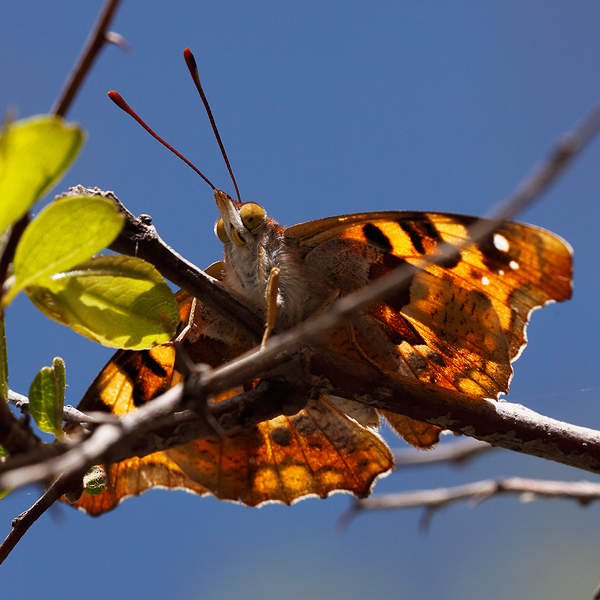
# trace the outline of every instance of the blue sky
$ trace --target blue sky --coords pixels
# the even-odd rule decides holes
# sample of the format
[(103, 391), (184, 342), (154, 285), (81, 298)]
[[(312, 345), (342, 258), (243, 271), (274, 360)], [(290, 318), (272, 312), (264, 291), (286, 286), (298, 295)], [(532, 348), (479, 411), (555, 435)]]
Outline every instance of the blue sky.
[[(186, 45), (192, 48), (244, 200), (257, 202), (285, 226), (330, 215), (375, 210), (434, 210), (481, 215), (504, 197), (600, 95), (600, 4), (593, 1), (404, 2), (400, 1), (186, 1), (125, 0), (112, 27), (132, 45), (132, 56), (110, 46), (103, 53), (68, 116), (85, 126), (90, 137), (80, 158), (56, 191), (79, 183), (113, 190), (134, 213), (150, 213), (164, 240), (201, 267), (220, 259), (222, 250), (212, 230), (217, 214), (209, 187), (106, 99), (106, 91), (116, 89), (155, 129), (202, 169), (216, 185), (230, 191), (228, 176), (181, 55)], [(333, 526), (350, 501), (346, 496), (304, 501), (293, 507), (269, 506), (256, 510), (176, 492), (152, 491), (95, 520), (63, 506), (42, 518), (3, 566), (0, 576), (3, 597), (88, 598), (259, 599), (372, 600), (443, 598), (589, 598), (600, 579), (597, 567), (600, 550), (599, 506), (584, 510), (569, 504), (495, 499), (472, 510), (457, 506), (435, 516), (429, 535), (420, 535), (418, 511), (363, 515), (341, 536)], [(574, 300), (536, 312), (529, 330), (530, 344), (516, 365), (510, 399), (553, 417), (600, 429), (598, 405), (598, 238), (600, 179), (600, 142), (596, 139), (557, 185), (521, 219), (558, 232), (575, 247)], [(0, 24), (0, 106), (17, 108), (21, 117), (48, 111), (84, 42), (102, 2), (69, 0), (57, 3), (28, 0), (4, 4)], [(25, 394), (35, 373), (59, 354), (67, 361), (68, 402), (74, 404), (112, 353), (41, 317), (25, 298), (19, 298), (7, 313), (11, 388)], [(398, 473), (378, 483), (376, 492), (445, 486), (482, 478), (513, 475), (573, 479), (598, 477), (532, 458), (499, 452), (462, 471), (444, 468)], [(0, 536), (8, 533), (10, 520), (37, 499), (38, 489), (15, 492), (0, 503)]]

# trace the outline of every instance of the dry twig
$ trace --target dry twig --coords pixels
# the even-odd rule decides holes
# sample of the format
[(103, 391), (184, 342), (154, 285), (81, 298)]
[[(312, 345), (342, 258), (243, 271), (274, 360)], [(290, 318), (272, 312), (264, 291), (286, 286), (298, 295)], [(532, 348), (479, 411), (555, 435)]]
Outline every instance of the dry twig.
[(495, 450), (494, 446), (478, 440), (470, 438), (465, 438), (452, 442), (442, 443), (432, 450), (425, 452), (411, 448), (405, 448), (393, 450), (394, 460), (396, 469), (427, 466), (437, 466), (444, 463), (459, 466), (464, 466), (476, 458)]
[(425, 513), (423, 526), (427, 527), (434, 513), (439, 510), (455, 503), (467, 501), (474, 506), (492, 497), (500, 495), (519, 495), (522, 501), (530, 501), (536, 499), (563, 499), (574, 500), (584, 506), (600, 499), (600, 484), (586, 481), (573, 482), (540, 480), (513, 477), (504, 479), (480, 481), (450, 488), (442, 488), (431, 490), (419, 490), (389, 494), (381, 494), (365, 499), (354, 501), (353, 505), (341, 518), (338, 525), (344, 530), (359, 513), (369, 510), (395, 510), (409, 508), (425, 508)]

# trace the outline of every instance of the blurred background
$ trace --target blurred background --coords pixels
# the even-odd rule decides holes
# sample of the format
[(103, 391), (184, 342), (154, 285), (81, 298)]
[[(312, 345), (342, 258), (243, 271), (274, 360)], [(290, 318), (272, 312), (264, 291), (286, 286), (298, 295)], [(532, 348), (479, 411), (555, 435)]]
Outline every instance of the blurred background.
[[(115, 88), (154, 128), (227, 192), (232, 187), (181, 54), (187, 45), (195, 52), (202, 80), (245, 201), (256, 201), (285, 226), (331, 215), (374, 210), (434, 210), (481, 215), (512, 191), (527, 172), (600, 96), (600, 4), (594, 1), (504, 0), (450, 2), (237, 0), (160, 2), (155, 0), (124, 0), (113, 26), (134, 49), (130, 56), (114, 46), (106, 47), (68, 116), (85, 127), (90, 135), (82, 155), (55, 192), (79, 183), (113, 190), (133, 213), (150, 213), (162, 237), (186, 258), (203, 267), (221, 258), (222, 250), (212, 231), (217, 214), (209, 187), (109, 101), (105, 92)], [(351, 499), (347, 496), (253, 509), (178, 492), (150, 491), (96, 520), (61, 505), (33, 526), (0, 570), (2, 598), (138, 598), (207, 599), (416, 600), (426, 598), (542, 599), (589, 598), (600, 581), (600, 506), (583, 509), (567, 501), (519, 503), (515, 498), (495, 498), (472, 509), (462, 504), (435, 515), (429, 534), (419, 532), (420, 511), (362, 514), (343, 535), (333, 529)], [(509, 399), (549, 416), (598, 429), (598, 345), (600, 141), (596, 139), (561, 180), (521, 220), (551, 229), (571, 242), (576, 256), (574, 300), (536, 312), (529, 330), (530, 345), (518, 362)], [(49, 111), (70, 71), (101, 6), (101, 1), (3, 2), (0, 25), (0, 107), (17, 109), (20, 117)], [(11, 388), (26, 395), (35, 373), (59, 354), (67, 364), (67, 403), (76, 404), (111, 352), (42, 317), (23, 296), (6, 312)], [(445, 467), (399, 472), (377, 483), (375, 493), (446, 486), (483, 478), (505, 476), (598, 480), (596, 476), (532, 458), (499, 451), (462, 470)], [(38, 499), (38, 488), (16, 491), (0, 502), (0, 538), (8, 534), (11, 520)], [(384, 431), (392, 445), (402, 444)]]

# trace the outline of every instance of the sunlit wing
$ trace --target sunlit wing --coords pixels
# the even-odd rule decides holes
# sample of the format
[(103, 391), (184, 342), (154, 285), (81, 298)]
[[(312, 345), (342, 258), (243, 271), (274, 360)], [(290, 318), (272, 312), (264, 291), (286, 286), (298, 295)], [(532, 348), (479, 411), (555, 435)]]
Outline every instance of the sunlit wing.
[[(572, 253), (567, 243), (556, 235), (535, 227), (509, 222), (499, 227), (494, 234), (462, 251), (459, 259), (445, 267), (431, 266), (413, 276), (408, 285), (391, 297), (372, 306), (367, 315), (381, 326), (375, 332), (366, 317), (348, 320), (349, 333), (336, 333), (347, 338), (345, 353), (352, 351), (380, 368), (475, 396), (493, 398), (507, 391), (512, 374), (511, 362), (517, 359), (526, 344), (526, 328), (531, 312), (549, 302), (566, 300), (571, 296)], [(285, 232), (286, 238), (300, 248), (306, 261), (320, 277), (327, 278), (344, 293), (349, 293), (400, 266), (433, 253), (441, 242), (459, 244), (468, 239), (468, 228), (478, 219), (459, 215), (412, 212), (382, 212), (334, 217), (290, 227)], [(400, 434), (413, 444), (426, 447), (437, 440), (437, 428), (395, 415), (385, 414)], [(333, 342), (328, 347), (343, 349), (345, 345)]]
[[(230, 433), (228, 444), (217, 437), (199, 440), (165, 452), (158, 452), (142, 458), (132, 458), (109, 467), (106, 490), (95, 496), (85, 494), (74, 505), (94, 516), (116, 507), (124, 498), (139, 494), (152, 487), (177, 488), (201, 494), (210, 493), (221, 499), (239, 501), (252, 506), (271, 501), (289, 503), (309, 495), (324, 497), (335, 491), (346, 491), (362, 497), (368, 494), (375, 479), (393, 469), (393, 457), (385, 442), (370, 428), (340, 411), (333, 400), (324, 397), (310, 402), (305, 409), (291, 417), (282, 416), (250, 428)], [(171, 344), (144, 351), (118, 351), (93, 382), (78, 407), (81, 411), (109, 411), (117, 415), (123, 415), (164, 392), (181, 378), (174, 368), (175, 353)], [(250, 344), (236, 328), (198, 303), (196, 308), (194, 325), (184, 345), (193, 360), (216, 366), (250, 348)], [(190, 296), (179, 292), (182, 322), (188, 320), (191, 304)], [(232, 390), (217, 399), (222, 400), (243, 390)], [(76, 429), (69, 425), (66, 430), (72, 433)]]
[(310, 401), (306, 408), (292, 417), (281, 416), (248, 429), (229, 434), (230, 444), (225, 444), (218, 438), (204, 439), (170, 450), (166, 454), (177, 463), (190, 479), (208, 489), (220, 499), (239, 501), (250, 506), (256, 506), (265, 502), (276, 501), (289, 504), (308, 495), (324, 498), (336, 491), (351, 492), (360, 498), (368, 495), (376, 478), (389, 472), (393, 466), (393, 458), (387, 445), (377, 433), (361, 426), (333, 406), (326, 397)]

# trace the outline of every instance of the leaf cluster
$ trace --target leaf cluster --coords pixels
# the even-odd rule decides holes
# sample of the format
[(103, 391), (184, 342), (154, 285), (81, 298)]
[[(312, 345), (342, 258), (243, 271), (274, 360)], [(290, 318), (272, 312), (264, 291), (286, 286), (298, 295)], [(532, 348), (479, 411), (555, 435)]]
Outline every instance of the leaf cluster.
[[(0, 231), (4, 269), (0, 299), (0, 393), (6, 401), (8, 394), (8, 361), (4, 321), (4, 313), (18, 293), (23, 291), (38, 309), (52, 319), (101, 344), (116, 348), (140, 350), (164, 343), (171, 339), (179, 322), (179, 309), (173, 293), (155, 268), (141, 259), (111, 254), (97, 255), (114, 241), (123, 228), (124, 218), (116, 205), (106, 197), (79, 195), (59, 197), (46, 205), (29, 223), (29, 211), (64, 175), (80, 152), (85, 140), (85, 132), (76, 124), (67, 122), (60, 116), (42, 115), (4, 124), (0, 137)], [(61, 439), (65, 388), (65, 367), (62, 358), (55, 357), (51, 367), (43, 367), (33, 380), (29, 391), (31, 415), (40, 429)], [(11, 232), (19, 239), (14, 248), (10, 249)], [(7, 451), (0, 446), (0, 459)], [(18, 225), (24, 225), (23, 230), (17, 236)], [(96, 477), (91, 487), (98, 486)]]

